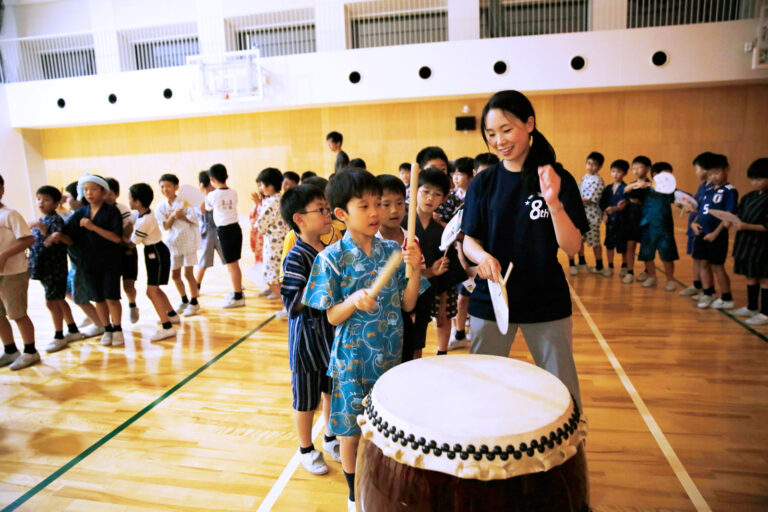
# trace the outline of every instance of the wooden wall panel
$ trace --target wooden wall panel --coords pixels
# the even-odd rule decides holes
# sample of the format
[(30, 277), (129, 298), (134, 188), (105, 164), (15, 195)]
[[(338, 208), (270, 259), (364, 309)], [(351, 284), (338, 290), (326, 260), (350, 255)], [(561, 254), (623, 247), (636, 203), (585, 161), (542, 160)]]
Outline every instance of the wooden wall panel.
[[(327, 176), (332, 170), (334, 158), (326, 146), (324, 136), (333, 129), (345, 134), (344, 148), (351, 158), (362, 157), (374, 173), (395, 173), (400, 163), (413, 161), (418, 150), (427, 145), (443, 146), (451, 159), (486, 151), (479, 130), (465, 133), (454, 130), (454, 117), (462, 115), (465, 104), (478, 119), (487, 98), (465, 98), (341, 106), (110, 125), (41, 130), (40, 144), (50, 183), (62, 186), (85, 172), (97, 172), (118, 178), (125, 186), (141, 180), (154, 184), (162, 172), (175, 172), (183, 182), (195, 183), (198, 171), (220, 161), (231, 170), (232, 186), (241, 191), (241, 215), (249, 209), (248, 193), (255, 189), (254, 179), (261, 169), (272, 166), (301, 173), (310, 169)], [(728, 155), (732, 166), (731, 181), (744, 193), (750, 189), (745, 170), (754, 159), (768, 155), (768, 84), (721, 87), (659, 90), (636, 90), (530, 96), (537, 113), (537, 125), (554, 145), (560, 161), (579, 179), (583, 174), (585, 156), (594, 149), (602, 152), (608, 161), (645, 154), (655, 161), (668, 160), (675, 168), (680, 188), (692, 191), (697, 187), (689, 164), (695, 155), (708, 149)], [(31, 131), (25, 130), (26, 137), (38, 136)]]

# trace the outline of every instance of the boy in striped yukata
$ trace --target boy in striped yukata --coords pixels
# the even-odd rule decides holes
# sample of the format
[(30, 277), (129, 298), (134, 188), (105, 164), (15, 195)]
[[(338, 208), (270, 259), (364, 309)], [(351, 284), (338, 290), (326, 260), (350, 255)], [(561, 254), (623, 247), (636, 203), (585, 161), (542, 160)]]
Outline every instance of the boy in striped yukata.
[[(327, 374), (334, 329), (327, 320), (326, 312), (302, 305), (302, 299), (316, 255), (325, 248), (320, 237), (331, 232), (331, 211), (322, 190), (312, 185), (300, 185), (285, 192), (280, 201), (280, 215), (298, 236), (296, 244), (287, 254), (283, 262), (283, 280), (281, 284), (281, 297), (288, 315), (289, 333), (289, 362), (292, 375), (293, 408), (297, 411), (296, 421), (302, 465), (311, 473), (319, 475), (329, 472), (322, 453), (314, 448), (311, 433), (315, 411), (322, 400), (326, 430), (328, 424), (331, 402), (331, 379)], [(340, 461), (340, 448), (338, 439), (326, 431), (323, 447), (335, 461)]]

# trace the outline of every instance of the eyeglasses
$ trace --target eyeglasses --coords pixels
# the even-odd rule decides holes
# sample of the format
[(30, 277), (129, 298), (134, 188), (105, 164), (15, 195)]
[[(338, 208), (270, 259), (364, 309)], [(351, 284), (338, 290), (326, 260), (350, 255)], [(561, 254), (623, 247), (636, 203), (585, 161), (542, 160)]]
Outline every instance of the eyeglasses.
[(298, 212), (302, 214), (316, 213), (320, 213), (325, 216), (330, 216), (331, 214), (331, 209), (329, 208), (319, 208), (319, 209), (308, 211), (306, 211)]
[(432, 192), (422, 189), (421, 189), (417, 192), (426, 198), (442, 198), (444, 194), (441, 192)]

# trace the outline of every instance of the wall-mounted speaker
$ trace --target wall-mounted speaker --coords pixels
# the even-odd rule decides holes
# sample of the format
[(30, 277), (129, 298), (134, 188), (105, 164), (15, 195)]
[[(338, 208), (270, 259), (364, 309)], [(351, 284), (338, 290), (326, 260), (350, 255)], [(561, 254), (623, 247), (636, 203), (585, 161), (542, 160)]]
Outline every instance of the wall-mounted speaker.
[(455, 119), (455, 129), (458, 131), (470, 131), (476, 129), (476, 116), (457, 116)]

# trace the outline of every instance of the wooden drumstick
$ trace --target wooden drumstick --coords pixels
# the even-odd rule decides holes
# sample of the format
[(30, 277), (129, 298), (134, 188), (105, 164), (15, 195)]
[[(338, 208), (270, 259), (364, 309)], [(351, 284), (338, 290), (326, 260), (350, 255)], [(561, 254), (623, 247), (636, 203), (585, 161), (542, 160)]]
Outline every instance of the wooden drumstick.
[[(406, 247), (409, 247), (414, 241), (417, 215), (416, 210), (418, 187), (418, 175), (420, 171), (418, 163), (411, 164), (410, 187), (410, 192), (408, 216), (408, 234)], [(406, 265), (406, 277), (410, 278), (413, 269), (410, 265)]]
[(505, 286), (513, 268), (513, 264), (511, 261), (501, 283), (501, 286)]
[(367, 293), (371, 298), (375, 298), (398, 267), (402, 260), (402, 251), (396, 251), (392, 253), (383, 269)]

